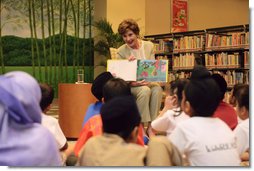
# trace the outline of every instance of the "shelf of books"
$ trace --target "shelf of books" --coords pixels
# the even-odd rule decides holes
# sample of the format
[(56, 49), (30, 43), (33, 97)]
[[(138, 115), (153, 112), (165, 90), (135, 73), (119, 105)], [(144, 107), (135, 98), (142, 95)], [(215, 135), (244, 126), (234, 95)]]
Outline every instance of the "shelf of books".
[(176, 54), (180, 52), (188, 53), (192, 52), (196, 52), (203, 51), (204, 45), (205, 36), (204, 38), (205, 32), (201, 30), (197, 30), (199, 31), (188, 32), (174, 33), (173, 36), (173, 43), (174, 47), (173, 48), (173, 52)]
[(227, 82), (229, 87), (231, 87), (235, 84), (240, 83), (249, 83), (249, 25), (239, 25), (235, 26), (231, 26), (215, 28), (210, 28), (203, 30), (163, 34), (144, 36), (155, 44), (155, 54), (157, 59), (169, 59), (169, 67), (168, 80), (170, 81), (179, 78), (188, 78), (191, 74), (191, 69), (196, 65), (203, 65), (213, 72), (221, 73)]
[(204, 53), (205, 61), (205, 66), (210, 69), (214, 72), (220, 73), (224, 77), (227, 82), (229, 88), (233, 86), (238, 83), (249, 83), (249, 25), (239, 25), (235, 26), (217, 28), (207, 29), (206, 32), (206, 36), (205, 55)]

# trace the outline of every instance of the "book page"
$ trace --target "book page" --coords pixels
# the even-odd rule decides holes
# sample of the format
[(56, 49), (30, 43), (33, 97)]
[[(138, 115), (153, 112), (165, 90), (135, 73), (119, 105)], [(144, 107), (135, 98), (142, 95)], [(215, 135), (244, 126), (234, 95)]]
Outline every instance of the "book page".
[(147, 81), (148, 82), (167, 82), (168, 74), (168, 60), (138, 60), (137, 78), (138, 81), (143, 80)]
[(111, 73), (114, 77), (118, 77), (121, 78), (126, 81), (136, 81), (137, 77), (137, 60), (132, 61), (124, 60), (107, 60), (107, 71), (111, 72)]

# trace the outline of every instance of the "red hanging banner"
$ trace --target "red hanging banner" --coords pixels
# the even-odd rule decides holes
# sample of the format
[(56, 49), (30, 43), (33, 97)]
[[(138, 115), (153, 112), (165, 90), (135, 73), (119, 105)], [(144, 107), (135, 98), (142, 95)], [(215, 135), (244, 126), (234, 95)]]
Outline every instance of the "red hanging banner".
[(188, 30), (188, 12), (187, 0), (172, 0), (172, 25), (171, 32), (183, 32)]

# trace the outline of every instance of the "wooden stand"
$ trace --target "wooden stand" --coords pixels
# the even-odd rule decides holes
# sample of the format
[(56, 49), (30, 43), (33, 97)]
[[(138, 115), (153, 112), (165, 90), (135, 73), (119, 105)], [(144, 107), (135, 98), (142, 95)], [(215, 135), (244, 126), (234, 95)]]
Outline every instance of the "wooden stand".
[(59, 103), (59, 123), (64, 133), (67, 138), (78, 138), (79, 135), (82, 128), (82, 123), (84, 119), (88, 106), (92, 103), (96, 102), (96, 98), (92, 95), (91, 90), (91, 84), (76, 84), (62, 83), (58, 85)]

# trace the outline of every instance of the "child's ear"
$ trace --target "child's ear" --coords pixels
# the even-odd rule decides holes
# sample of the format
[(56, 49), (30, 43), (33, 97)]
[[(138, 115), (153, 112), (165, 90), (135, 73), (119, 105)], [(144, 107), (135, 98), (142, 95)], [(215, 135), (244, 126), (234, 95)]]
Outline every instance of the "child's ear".
[(105, 103), (104, 97), (103, 96), (101, 101), (103, 102), (101, 103)]
[(247, 107), (242, 106), (244, 107), (239, 108), (239, 117), (244, 120), (245, 119), (249, 118), (249, 114), (247, 109), (245, 108)]
[(178, 99), (177, 95), (172, 96), (174, 97), (173, 100), (173, 105), (175, 106), (179, 106), (178, 103)]
[(187, 115), (192, 116), (193, 111), (189, 101), (185, 101), (185, 103), (184, 107), (185, 107), (184, 111)]
[(51, 107), (51, 104), (49, 105), (44, 109), (43, 113), (45, 113), (46, 115), (47, 111), (49, 111)]

